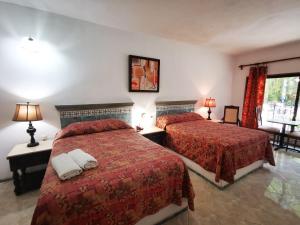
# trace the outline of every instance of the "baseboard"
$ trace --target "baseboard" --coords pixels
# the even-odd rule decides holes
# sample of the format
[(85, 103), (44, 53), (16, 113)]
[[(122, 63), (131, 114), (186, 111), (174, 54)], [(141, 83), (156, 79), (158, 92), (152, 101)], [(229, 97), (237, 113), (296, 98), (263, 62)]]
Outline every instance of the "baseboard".
[(6, 182), (12, 180), (12, 178), (7, 178), (3, 179), (0, 179), (0, 183)]

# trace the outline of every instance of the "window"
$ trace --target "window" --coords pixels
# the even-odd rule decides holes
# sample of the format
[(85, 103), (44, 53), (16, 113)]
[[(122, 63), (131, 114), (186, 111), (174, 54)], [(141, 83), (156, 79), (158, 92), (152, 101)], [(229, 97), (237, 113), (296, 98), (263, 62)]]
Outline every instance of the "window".
[(286, 120), (300, 120), (300, 111), (298, 114), (299, 92), (299, 86), (300, 74), (282, 74), (280, 75), (269, 75), (266, 81), (264, 99), (262, 115), (263, 123), (268, 125), (277, 126), (273, 124), (266, 122), (271, 119)]

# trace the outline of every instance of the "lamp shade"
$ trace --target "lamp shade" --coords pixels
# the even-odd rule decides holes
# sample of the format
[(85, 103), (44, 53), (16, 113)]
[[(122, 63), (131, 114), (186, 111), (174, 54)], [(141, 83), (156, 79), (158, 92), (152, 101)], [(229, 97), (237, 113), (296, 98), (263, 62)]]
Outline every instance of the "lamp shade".
[(207, 107), (216, 107), (216, 100), (212, 98), (206, 98), (204, 106)]
[(20, 103), (16, 104), (16, 108), (15, 113), (13, 119), (13, 121), (35, 121), (42, 120), (42, 117), (39, 105), (38, 104), (34, 104), (27, 102), (29, 103)]

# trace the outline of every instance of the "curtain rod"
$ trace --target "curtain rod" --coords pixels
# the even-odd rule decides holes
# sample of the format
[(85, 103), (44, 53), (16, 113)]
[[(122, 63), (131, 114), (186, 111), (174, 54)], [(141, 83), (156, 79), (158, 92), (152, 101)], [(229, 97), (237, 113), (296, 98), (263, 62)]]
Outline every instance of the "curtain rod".
[(251, 66), (256, 66), (261, 64), (276, 63), (274, 62), (286, 61), (298, 59), (300, 59), (300, 56), (298, 57), (287, 58), (275, 60), (270, 61), (260, 62), (249, 64), (239, 65), (239, 67), (242, 71), (244, 67)]

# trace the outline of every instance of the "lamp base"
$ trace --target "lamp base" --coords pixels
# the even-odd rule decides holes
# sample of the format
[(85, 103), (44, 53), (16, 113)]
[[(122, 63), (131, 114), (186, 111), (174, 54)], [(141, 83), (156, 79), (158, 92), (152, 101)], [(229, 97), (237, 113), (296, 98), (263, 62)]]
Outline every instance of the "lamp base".
[(139, 126), (136, 126), (137, 133), (138, 132), (140, 131), (143, 130), (143, 128)]
[(208, 113), (208, 117), (207, 120), (211, 120), (210, 116), (211, 112), (211, 108), (209, 107)]
[(29, 143), (28, 142), (27, 147), (34, 147), (39, 145), (39, 142), (34, 142), (36, 143)]
[(27, 147), (34, 147), (39, 145), (39, 143), (35, 141), (34, 134), (36, 131), (36, 130), (32, 125), (31, 121), (29, 121), (29, 126), (27, 130), (27, 132), (30, 136), (31, 137), (30, 141), (31, 142), (27, 144)]

